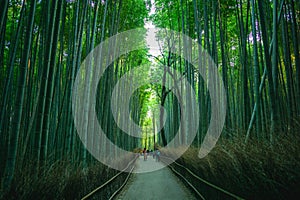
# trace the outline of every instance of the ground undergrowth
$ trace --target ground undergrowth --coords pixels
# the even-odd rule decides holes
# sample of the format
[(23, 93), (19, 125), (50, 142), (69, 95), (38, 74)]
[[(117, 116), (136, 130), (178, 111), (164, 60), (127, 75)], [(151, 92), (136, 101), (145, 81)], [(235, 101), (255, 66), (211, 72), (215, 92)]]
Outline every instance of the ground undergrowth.
[[(298, 126), (291, 131), (277, 134), (272, 145), (269, 141), (260, 139), (251, 139), (245, 145), (245, 136), (237, 136), (219, 140), (216, 146), (205, 158), (201, 159), (198, 156), (199, 149), (194, 147), (189, 148), (177, 161), (188, 168), (200, 177), (234, 194), (246, 199), (300, 199), (300, 127)], [(224, 199), (223, 195), (199, 181), (194, 181), (194, 185), (209, 199)], [(189, 175), (184, 170), (174, 164), (172, 165), (187, 176)], [(176, 150), (163, 152), (167, 155), (176, 153)]]
[[(85, 168), (82, 163), (77, 163), (71, 162), (66, 159), (64, 160), (60, 160), (47, 165), (44, 169), (40, 169), (41, 173), (37, 175), (35, 172), (36, 168), (34, 163), (27, 162), (23, 168), (18, 170), (14, 179), (12, 186), (8, 192), (2, 196), (2, 199), (67, 199), (80, 199), (93, 190), (104, 183), (120, 171), (118, 171), (110, 168), (97, 161), (90, 162)], [(105, 187), (92, 198), (89, 199), (106, 199), (121, 186), (126, 177), (125, 173), (112, 184)], [(127, 157), (122, 162), (128, 163), (132, 158)]]

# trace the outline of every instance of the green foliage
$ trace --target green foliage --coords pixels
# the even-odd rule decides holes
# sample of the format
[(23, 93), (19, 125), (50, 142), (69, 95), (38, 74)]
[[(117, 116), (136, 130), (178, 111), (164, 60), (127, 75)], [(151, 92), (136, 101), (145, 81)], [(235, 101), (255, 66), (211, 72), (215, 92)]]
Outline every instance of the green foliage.
[(128, 30), (139, 27), (140, 28), (144, 26), (144, 22), (145, 20), (148, 16), (148, 12), (145, 1), (137, 0), (123, 0), (122, 7), (123, 5), (123, 8), (121, 14), (120, 30), (123, 31)]
[[(1, 26), (0, 35), (0, 137), (0, 171), (1, 181), (6, 177), (4, 171), (9, 171), (9, 178), (15, 178), (8, 195), (22, 197), (62, 194), (71, 195), (70, 188), (81, 188), (73, 182), (85, 183), (86, 172), (74, 169), (74, 161), (82, 161), (85, 168), (91, 166), (92, 158), (81, 145), (73, 123), (72, 108), (72, 91), (76, 74), (82, 61), (96, 45), (115, 34), (138, 27), (142, 28), (147, 21), (152, 21), (156, 27), (166, 28), (181, 32), (197, 40), (211, 56), (216, 63), (226, 84), (227, 98), (227, 115), (225, 127), (233, 132), (225, 133), (227, 137), (237, 133), (244, 136), (247, 128), (252, 143), (247, 146), (234, 146), (232, 138), (217, 147), (214, 153), (204, 161), (194, 161), (199, 172), (220, 181), (230, 179), (233, 185), (223, 186), (232, 189), (246, 186), (239, 191), (245, 196), (251, 187), (257, 193), (259, 185), (267, 191), (289, 191), (284, 184), (288, 185), (290, 181), (298, 186), (299, 174), (292, 169), (298, 169), (299, 149), (291, 138), (281, 138), (276, 141), (272, 139), (274, 135), (292, 130), (293, 120), (299, 120), (300, 74), (299, 41), (300, 5), (298, 1), (278, 1), (278, 7), (274, 7), (274, 1), (259, 1), (251, 8), (249, 0), (179, 0), (175, 1), (155, 0), (155, 13), (148, 17), (151, 7), (151, 1), (135, 0), (45, 1), (36, 0), (18, 1), (8, 1), (7, 13), (4, 6), (0, 13)], [(196, 70), (179, 55), (169, 55), (169, 47), (164, 48), (161, 55), (157, 57), (161, 62), (148, 57), (148, 50), (145, 42), (144, 49), (131, 52), (118, 58), (105, 73), (98, 86), (97, 107), (98, 117), (109, 137), (125, 149), (133, 149), (140, 145), (140, 141), (130, 138), (123, 137), (123, 133), (114, 123), (109, 107), (110, 95), (115, 83), (126, 73), (138, 66), (145, 66), (138, 73), (141, 78), (169, 81), (175, 80), (163, 80), (164, 72), (163, 64), (181, 72), (195, 88), (201, 111), (201, 129), (206, 130), (209, 123), (210, 107), (209, 92)], [(173, 137), (179, 123), (180, 112), (177, 100), (160, 84), (149, 84), (140, 88), (133, 94), (130, 104), (131, 115), (135, 122), (148, 130), (152, 129), (150, 113), (154, 114), (153, 108), (156, 103), (165, 106), (169, 116), (164, 130), (168, 141)], [(65, 157), (70, 158), (72, 164), (63, 163), (62, 166), (70, 167), (70, 171), (66, 170), (67, 174), (75, 173), (66, 180), (57, 162)], [(197, 47), (185, 48), (181, 40), (182, 55), (189, 50), (195, 58)], [(196, 143), (199, 147), (205, 131), (199, 131)], [(99, 171), (95, 170), (95, 177), (105, 176), (102, 167)], [(252, 128), (251, 121), (252, 111), (258, 122)], [(260, 103), (259, 112), (255, 112), (253, 108), (256, 103)], [(144, 43), (143, 38), (132, 35), (139, 42)], [(256, 39), (258, 51), (254, 53), (254, 43)], [(227, 170), (228, 174), (222, 174), (220, 166)], [(254, 29), (257, 33), (257, 37), (250, 37)], [(267, 73), (266, 78), (261, 79), (266, 68)], [(162, 33), (159, 40), (167, 40)], [(267, 165), (276, 165), (275, 171)], [(242, 177), (240, 182), (234, 172)], [(55, 174), (62, 176), (55, 180)], [(254, 74), (253, 66), (258, 67)], [(66, 184), (61, 187), (54, 187), (60, 184)], [(10, 184), (2, 185), (8, 189)], [(251, 154), (258, 154), (258, 159)], [(260, 92), (256, 90), (261, 85)], [(102, 151), (109, 151), (103, 147)], [(33, 20), (33, 26), (29, 23)]]

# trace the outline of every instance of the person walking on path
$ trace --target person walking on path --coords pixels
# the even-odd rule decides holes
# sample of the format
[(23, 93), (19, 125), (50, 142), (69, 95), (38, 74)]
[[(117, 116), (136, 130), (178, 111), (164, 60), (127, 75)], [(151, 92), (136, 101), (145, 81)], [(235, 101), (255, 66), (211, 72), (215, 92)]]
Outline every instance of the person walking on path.
[(143, 151), (144, 157), (144, 161), (148, 160), (147, 159), (147, 151), (145, 147)]
[(156, 161), (159, 162), (160, 160), (160, 151), (158, 150), (157, 149), (155, 155), (156, 153)]

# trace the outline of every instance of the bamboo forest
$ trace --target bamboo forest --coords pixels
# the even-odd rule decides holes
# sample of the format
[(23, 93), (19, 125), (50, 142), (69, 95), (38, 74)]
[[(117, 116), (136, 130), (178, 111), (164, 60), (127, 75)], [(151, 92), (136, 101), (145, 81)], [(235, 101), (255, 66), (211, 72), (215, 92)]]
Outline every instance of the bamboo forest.
[(300, 199), (300, 2), (295, 0), (73, 0), (0, 0), (0, 199)]

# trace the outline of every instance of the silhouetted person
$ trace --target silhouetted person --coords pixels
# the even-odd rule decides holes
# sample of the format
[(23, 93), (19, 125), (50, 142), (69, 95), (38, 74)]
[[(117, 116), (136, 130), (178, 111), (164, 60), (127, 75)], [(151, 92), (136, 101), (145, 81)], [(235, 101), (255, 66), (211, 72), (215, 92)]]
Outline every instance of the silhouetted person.
[(143, 151), (144, 157), (144, 161), (148, 160), (147, 159), (147, 151), (145, 147)]

